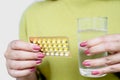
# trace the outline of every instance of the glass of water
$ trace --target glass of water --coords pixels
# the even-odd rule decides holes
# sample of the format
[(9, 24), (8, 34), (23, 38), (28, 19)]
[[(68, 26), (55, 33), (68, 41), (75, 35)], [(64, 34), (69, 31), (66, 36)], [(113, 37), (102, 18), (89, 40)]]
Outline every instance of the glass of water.
[(88, 40), (91, 39), (102, 36), (107, 34), (107, 17), (96, 17), (92, 18), (79, 18), (78, 21), (78, 30), (77, 28), (78, 32), (77, 30), (78, 40), (78, 50), (79, 48), (78, 54), (79, 70), (81, 75), (87, 77), (101, 77), (106, 75), (107, 74), (101, 75), (92, 75), (91, 72), (92, 71), (99, 68), (105, 67), (106, 66), (92, 67), (86, 67), (82, 64), (84, 60), (91, 59), (93, 59), (103, 57), (107, 55), (107, 52), (102, 53), (90, 56), (87, 56), (84, 52), (86, 49), (84, 47), (80, 47), (80, 43)]

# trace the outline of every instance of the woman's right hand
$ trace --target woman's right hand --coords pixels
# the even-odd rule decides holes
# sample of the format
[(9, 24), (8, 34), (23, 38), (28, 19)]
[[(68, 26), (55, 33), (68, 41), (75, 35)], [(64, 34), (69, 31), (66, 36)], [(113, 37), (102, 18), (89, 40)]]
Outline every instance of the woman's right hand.
[[(38, 45), (22, 41), (18, 40), (13, 40), (15, 41), (10, 42), (10, 44), (9, 44), (7, 49), (4, 55), (5, 55), (6, 60), (6, 64), (8, 72), (11, 76), (17, 78), (22, 78), (20, 79), (18, 80), (24, 80), (23, 78), (27, 78), (25, 80), (29, 77), (30, 75), (31, 77), (31, 74), (35, 73), (35, 67), (40, 64), (41, 64), (42, 60), (43, 59), (45, 55), (44, 54), (40, 52), (40, 47)], [(33, 78), (28, 79), (30, 80)]]

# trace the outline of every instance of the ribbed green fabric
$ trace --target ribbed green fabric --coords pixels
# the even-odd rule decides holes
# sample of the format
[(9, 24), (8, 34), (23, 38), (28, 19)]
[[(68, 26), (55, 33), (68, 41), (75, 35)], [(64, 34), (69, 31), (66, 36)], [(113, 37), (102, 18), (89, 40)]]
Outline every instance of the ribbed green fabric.
[(86, 78), (81, 76), (79, 72), (78, 63), (78, 56), (77, 37), (76, 33), (77, 29), (77, 18), (84, 17), (108, 17), (108, 33), (111, 34), (116, 33), (120, 33), (120, 0), (60, 0), (56, 1), (52, 1), (38, 2), (33, 4), (29, 7), (27, 9), (24, 13), (22, 19), (21, 18), (20, 31), (20, 39), (23, 40), (28, 41), (29, 43), (29, 38), (30, 36), (34, 37), (45, 36), (65, 36), (69, 38), (70, 50), (70, 57), (48, 56), (44, 59), (42, 64), (39, 66), (38, 67), (41, 72), (46, 78), (48, 80), (119, 80), (118, 78), (111, 74), (108, 74), (107, 76), (100, 78)]

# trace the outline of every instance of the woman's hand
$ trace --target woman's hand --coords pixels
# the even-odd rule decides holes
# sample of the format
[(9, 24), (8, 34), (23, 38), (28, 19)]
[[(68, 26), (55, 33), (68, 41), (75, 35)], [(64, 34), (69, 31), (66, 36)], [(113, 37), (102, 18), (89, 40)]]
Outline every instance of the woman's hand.
[[(87, 51), (86, 49), (85, 53), (87, 56), (91, 56), (95, 54), (98, 54), (104, 52), (108, 52), (109, 54), (108, 56), (100, 58), (95, 59), (85, 60), (83, 63), (84, 66), (90, 67), (103, 66), (107, 65), (107, 66), (103, 68), (97, 69), (94, 71), (92, 71), (93, 76), (94, 75), (103, 74), (109, 73), (120, 72), (120, 34), (115, 34), (113, 35), (109, 35), (97, 38), (83, 42), (80, 44), (82, 47), (87, 47)], [(89, 65), (89, 66), (86, 65), (90, 64)]]
[(39, 53), (40, 47), (38, 45), (30, 43), (25, 42), (18, 40), (14, 40), (16, 41), (13, 41), (9, 44), (7, 49), (5, 53), (6, 63), (7, 69), (9, 74), (13, 77), (17, 78), (19, 80), (38, 80), (36, 79), (35, 70), (36, 68), (35, 67), (40, 64), (41, 64), (43, 57), (44, 59), (44, 53), (43, 55), (40, 51)]

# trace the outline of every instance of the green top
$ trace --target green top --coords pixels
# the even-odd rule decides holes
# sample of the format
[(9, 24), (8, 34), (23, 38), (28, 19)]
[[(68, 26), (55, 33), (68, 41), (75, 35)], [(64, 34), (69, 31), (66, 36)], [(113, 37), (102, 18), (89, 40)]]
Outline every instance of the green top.
[(78, 63), (78, 55), (77, 38), (76, 34), (77, 28), (77, 18), (84, 17), (108, 17), (108, 33), (112, 34), (115, 33), (120, 33), (120, 0), (60, 0), (56, 1), (51, 1), (37, 2), (32, 4), (24, 13), (21, 21), (20, 28), (20, 39), (23, 40), (28, 41), (29, 37), (50, 36), (65, 36), (69, 38), (70, 50), (70, 57), (52, 56), (48, 56), (44, 59), (42, 64), (38, 67), (41, 72), (47, 79), (48, 80), (119, 80), (118, 78), (111, 74), (108, 74), (107, 76), (100, 78), (86, 78), (81, 76), (79, 72)]

